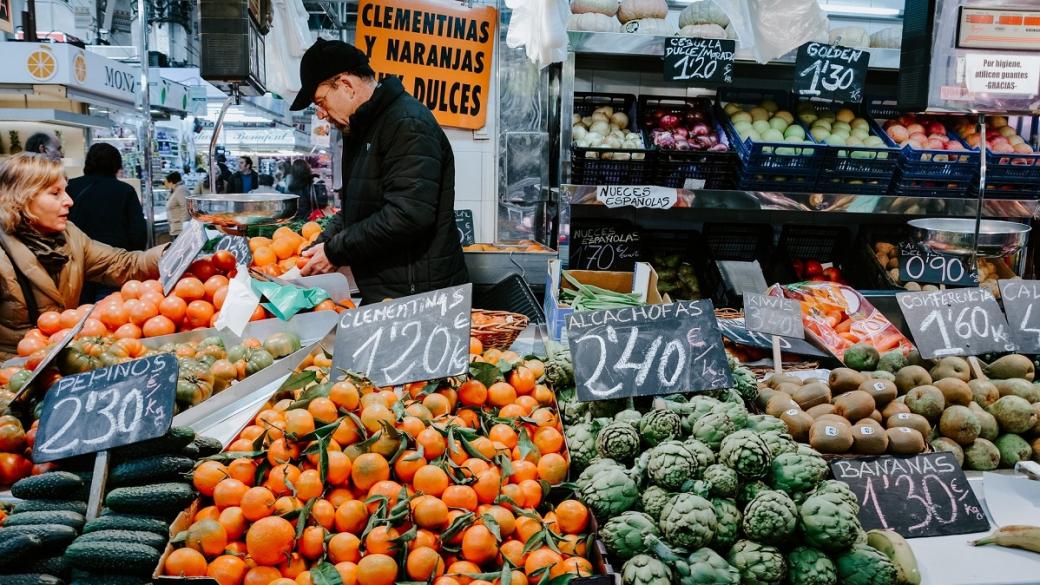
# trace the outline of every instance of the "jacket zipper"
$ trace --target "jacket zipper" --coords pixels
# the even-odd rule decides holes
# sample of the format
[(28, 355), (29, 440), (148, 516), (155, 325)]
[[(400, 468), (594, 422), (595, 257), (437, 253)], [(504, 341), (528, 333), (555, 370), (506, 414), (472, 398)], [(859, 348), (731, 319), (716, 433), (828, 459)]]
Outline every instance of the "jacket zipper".
[(413, 265), (410, 253), (408, 256), (408, 277), (410, 294), (416, 294), (416, 288), (414, 283), (413, 270)]

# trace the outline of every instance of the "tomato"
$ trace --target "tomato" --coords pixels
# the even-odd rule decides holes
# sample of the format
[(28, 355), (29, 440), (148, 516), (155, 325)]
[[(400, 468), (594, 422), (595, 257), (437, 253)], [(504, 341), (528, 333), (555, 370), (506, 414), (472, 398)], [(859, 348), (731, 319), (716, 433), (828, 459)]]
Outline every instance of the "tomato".
[(202, 258), (192, 262), (187, 271), (204, 283), (207, 280), (211, 277), (218, 274), (218, 271), (209, 258)]
[(74, 341), (62, 351), (57, 360), (59, 369), (65, 374), (86, 372), (104, 366), (111, 358), (107, 359), (103, 356), (112, 344), (111, 340), (99, 337), (86, 337)]
[(29, 380), (32, 376), (33, 372), (28, 369), (22, 369), (12, 374), (8, 386), (12, 392), (18, 392)]
[(237, 379), (237, 369), (231, 362), (226, 359), (217, 359), (210, 367), (210, 372), (215, 381), (228, 381)]
[(47, 462), (49, 463), (36, 464), (31, 467), (31, 475), (38, 475), (49, 472), (59, 470), (58, 464), (51, 462)]
[(32, 463), (21, 455), (10, 453), (0, 453), (0, 485), (9, 485), (29, 475), (32, 469)]
[(228, 360), (236, 364), (243, 363), (245, 375), (250, 375), (259, 371), (273, 364), (274, 358), (267, 350), (259, 348), (247, 347), (244, 345), (236, 345), (228, 350)]
[(215, 252), (211, 258), (211, 261), (214, 267), (221, 272), (226, 273), (236, 268), (236, 258), (230, 251), (224, 250), (220, 250)]
[(8, 384), (12, 376), (23, 368), (16, 366), (10, 366), (12, 367), (0, 368), (0, 385), (4, 385)]
[(34, 370), (48, 355), (48, 350), (44, 348), (34, 352), (26, 358), (25, 367), (30, 370)]
[(10, 424), (4, 424), (0, 426), (0, 451), (5, 452), (12, 452), (16, 453), (24, 450), (26, 443), (26, 436), (24, 431), (20, 425)]
[(45, 311), (39, 315), (37, 322), (37, 326), (44, 335), (51, 335), (62, 329), (61, 320), (61, 314), (56, 311)]
[(41, 340), (35, 337), (25, 336), (17, 343), (17, 354), (20, 356), (28, 356), (36, 352), (45, 348), (47, 344), (47, 340)]
[(108, 330), (103, 322), (95, 318), (91, 317), (86, 320), (83, 327), (77, 337), (94, 337), (106, 335)]
[(213, 360), (217, 360), (226, 358), (227, 354), (225, 350), (221, 347), (210, 345), (198, 348), (196, 355), (200, 358), (209, 358)]
[(197, 278), (193, 277), (184, 277), (177, 282), (174, 288), (174, 294), (188, 302), (205, 298), (205, 288), (203, 282)]
[(213, 389), (213, 380), (207, 369), (201, 373), (192, 371), (186, 372), (182, 371), (178, 379), (176, 394), (176, 400), (179, 404), (187, 406), (193, 406), (202, 402), (211, 396)]
[(300, 349), (302, 344), (299, 336), (291, 332), (280, 332), (270, 336), (264, 343), (264, 349), (275, 358), (281, 358), (287, 356)]
[(25, 438), (26, 448), (30, 450), (34, 447), (36, 435), (38, 430), (38, 426), (32, 426), (29, 430), (25, 432)]

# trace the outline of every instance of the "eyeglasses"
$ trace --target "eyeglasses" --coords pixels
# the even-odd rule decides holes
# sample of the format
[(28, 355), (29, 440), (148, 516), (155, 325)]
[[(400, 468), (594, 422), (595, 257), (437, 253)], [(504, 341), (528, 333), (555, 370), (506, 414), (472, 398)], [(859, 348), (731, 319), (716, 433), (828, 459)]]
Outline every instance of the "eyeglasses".
[[(331, 92), (339, 86), (334, 82), (333, 82), (331, 84), (327, 83), (323, 83), (319, 85), (315, 92), (313, 101), (319, 110), (323, 111), (327, 111), (325, 101)], [(322, 89), (323, 87), (326, 88), (325, 92), (319, 96), (318, 91)]]

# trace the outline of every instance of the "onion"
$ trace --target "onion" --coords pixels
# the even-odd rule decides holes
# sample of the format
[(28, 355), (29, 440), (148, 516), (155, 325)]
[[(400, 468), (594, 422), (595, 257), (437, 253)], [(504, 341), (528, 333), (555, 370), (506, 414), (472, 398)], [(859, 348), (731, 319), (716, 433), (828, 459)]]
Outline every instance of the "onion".
[(595, 112), (591, 117), (593, 123), (602, 122), (609, 124), (609, 117), (600, 112)]
[(690, 143), (684, 140), (677, 140), (674, 145), (675, 149), (681, 151), (685, 151), (692, 150), (692, 147)]
[(584, 139), (587, 134), (587, 130), (584, 126), (580, 125), (576, 125), (572, 127), (572, 135), (573, 139), (578, 140)]
[(582, 124), (587, 128), (591, 126), (593, 122), (593, 120), (591, 116), (586, 116), (582, 118)]
[(576, 125), (582, 122), (582, 116), (579, 114), (573, 114), (572, 117), (572, 125)]
[(661, 127), (665, 129), (670, 130), (675, 128), (679, 125), (679, 121), (678, 117), (672, 114), (666, 114), (660, 118), (659, 122)]
[(586, 142), (588, 143), (589, 147), (598, 148), (602, 143), (604, 139), (604, 135), (594, 132), (588, 132), (585, 137)]
[(606, 121), (598, 121), (593, 123), (589, 130), (592, 132), (604, 137), (610, 134), (610, 130), (609, 125)]
[(659, 133), (655, 131), (654, 140), (654, 145), (664, 148), (674, 148), (676, 144), (676, 141), (672, 134), (665, 132)]
[(602, 106), (594, 109), (594, 115), (600, 113), (609, 118), (609, 117), (613, 115), (614, 111), (613, 107), (609, 106)]
[(611, 123), (614, 124), (623, 129), (627, 128), (629, 125), (629, 119), (627, 115), (621, 112), (617, 112), (612, 115), (610, 119)]
[(673, 133), (677, 138), (681, 138), (685, 139), (689, 137), (689, 132), (686, 128), (681, 127), (674, 129)]
[(727, 145), (719, 143), (712, 145), (708, 150), (712, 152), (726, 152), (729, 150)]
[(710, 131), (707, 125), (703, 123), (699, 123), (694, 125), (691, 129), (691, 133), (696, 136), (707, 136), (710, 132)]

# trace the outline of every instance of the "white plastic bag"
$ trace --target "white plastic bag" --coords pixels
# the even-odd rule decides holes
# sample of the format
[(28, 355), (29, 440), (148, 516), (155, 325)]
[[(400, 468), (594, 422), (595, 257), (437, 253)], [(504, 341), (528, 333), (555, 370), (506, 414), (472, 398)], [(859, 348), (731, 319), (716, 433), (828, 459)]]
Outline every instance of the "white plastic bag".
[(237, 337), (241, 338), (245, 327), (249, 322), (260, 301), (259, 296), (252, 290), (248, 267), (239, 264), (236, 276), (230, 280), (226, 297), (214, 325), (219, 330), (230, 329)]
[(525, 47), (527, 57), (541, 69), (552, 63), (561, 62), (566, 58), (568, 41), (567, 24), (570, 14), (569, 6), (566, 0), (506, 0), (506, 5), (512, 12), (506, 43), (511, 48)]
[(743, 47), (750, 47), (756, 61), (764, 64), (781, 56), (807, 42), (813, 41), (828, 42), (828, 19), (816, 0), (746, 0), (738, 3), (742, 9), (745, 32), (738, 30)]

